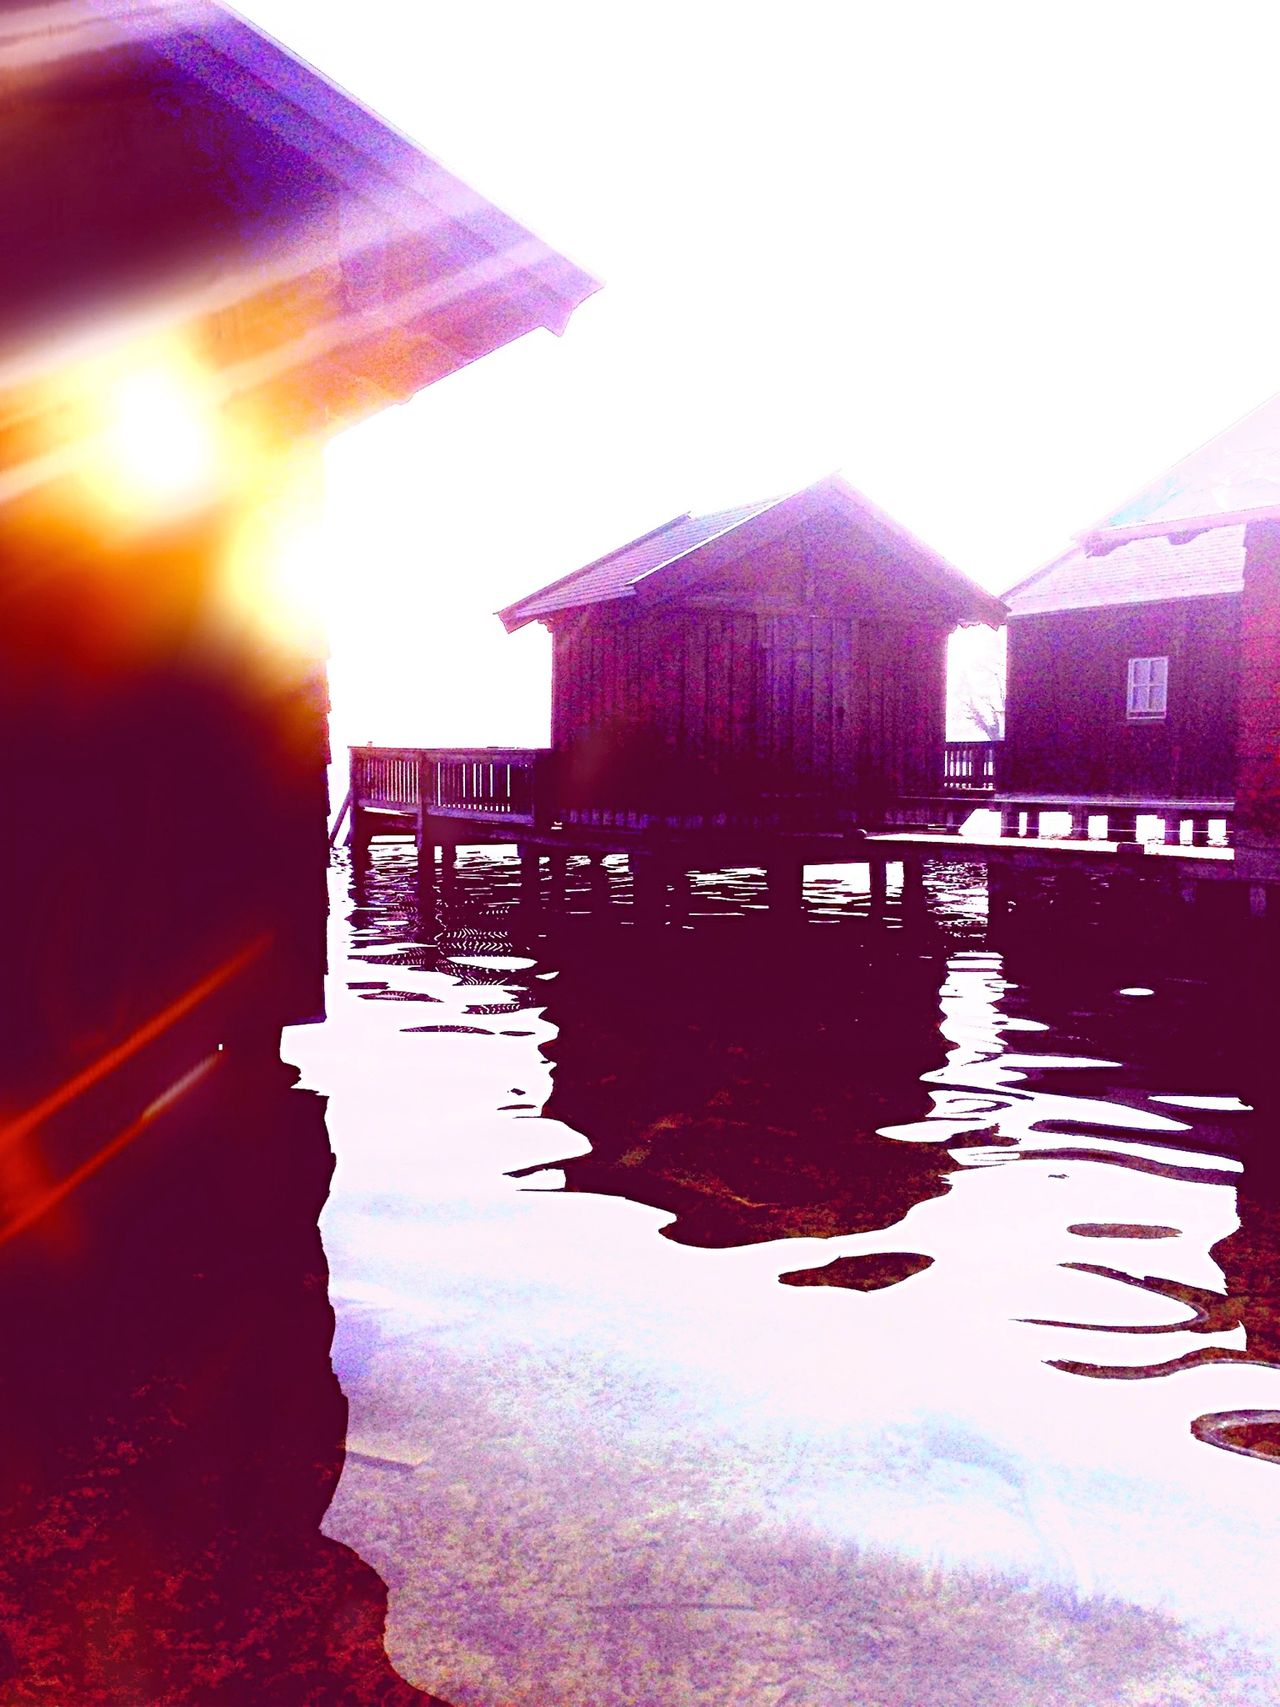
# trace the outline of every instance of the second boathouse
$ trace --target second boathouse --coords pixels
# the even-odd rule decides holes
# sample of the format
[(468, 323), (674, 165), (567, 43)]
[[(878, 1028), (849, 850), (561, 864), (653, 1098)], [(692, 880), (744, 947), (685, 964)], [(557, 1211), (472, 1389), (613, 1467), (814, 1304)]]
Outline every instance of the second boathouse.
[(1003, 607), (837, 477), (784, 497), (706, 516), (681, 516), (501, 611), (509, 632), (541, 620), (553, 635), (551, 787), (559, 814), (573, 821), (714, 822), (805, 828), (879, 823), (906, 802), (936, 795), (942, 787), (947, 639), (958, 624), (1001, 623)]

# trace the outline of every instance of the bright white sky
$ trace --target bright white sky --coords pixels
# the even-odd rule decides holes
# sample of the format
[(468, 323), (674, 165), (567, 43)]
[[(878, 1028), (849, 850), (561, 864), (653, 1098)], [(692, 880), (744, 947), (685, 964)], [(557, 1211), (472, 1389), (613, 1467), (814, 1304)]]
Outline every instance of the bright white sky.
[(498, 606), (674, 515), (782, 491), (835, 468), (978, 581), (1000, 591), (1166, 466), (1280, 388), (1276, 182), (1280, 8), (1271, 0), (950, 0), (762, 0), (357, 0), (243, 0), (245, 13), (372, 106), (481, 191), (606, 283), (559, 339), (536, 333), (346, 436), (331, 449), (329, 539), (342, 563), (332, 609), (336, 739), (476, 744), (546, 739), (545, 638), (540, 629), (509, 639), (491, 614)]

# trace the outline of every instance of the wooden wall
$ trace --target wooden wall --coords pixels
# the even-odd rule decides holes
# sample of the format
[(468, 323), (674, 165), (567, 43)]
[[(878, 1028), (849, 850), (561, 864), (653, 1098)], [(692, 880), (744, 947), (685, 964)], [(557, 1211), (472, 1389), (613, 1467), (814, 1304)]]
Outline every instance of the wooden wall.
[(871, 808), (884, 797), (938, 790), (943, 740), (946, 628), (937, 622), (887, 622), (819, 608), (764, 613), (678, 607), (646, 612), (608, 604), (558, 622), (554, 638), (552, 742), (558, 751), (578, 754), (576, 782), (597, 804), (648, 809), (643, 801), (607, 799), (620, 786), (643, 786), (657, 770), (665, 783), (690, 794), (681, 804), (691, 810), (724, 810), (763, 795), (826, 797), (850, 808)]
[(1248, 528), (1242, 622), (1237, 834), (1238, 858), (1258, 866), (1258, 856), (1266, 849), (1262, 872), (1268, 876), (1280, 875), (1280, 524), (1270, 520), (1252, 523)]
[[(1006, 738), (1002, 758), (1002, 787), (1014, 792), (1146, 795), (1171, 798), (1233, 798), (1235, 790), (1236, 707), (1239, 666), (1241, 599), (1231, 595), (1013, 618), (1009, 628)], [(1141, 656), (1169, 657), (1168, 710), (1163, 721), (1133, 721), (1126, 715), (1127, 660)]]

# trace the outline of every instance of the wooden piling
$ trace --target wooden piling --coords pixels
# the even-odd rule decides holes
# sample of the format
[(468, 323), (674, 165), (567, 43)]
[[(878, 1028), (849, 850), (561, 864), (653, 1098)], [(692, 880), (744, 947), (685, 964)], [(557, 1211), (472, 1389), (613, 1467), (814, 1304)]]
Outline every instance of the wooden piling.
[(539, 848), (522, 843), (518, 848), (520, 864), (521, 890), (521, 901), (524, 906), (532, 908), (539, 906), (541, 898), (541, 861)]
[(367, 871), (371, 862), (372, 828), (370, 814), (352, 805), (351, 813), (349, 845), (353, 870), (360, 876)]
[(667, 903), (667, 874), (665, 864), (656, 854), (631, 853), (629, 857), (633, 883), (633, 908), (638, 919), (646, 923), (659, 923), (665, 918)]
[(441, 842), (439, 846), (439, 858), (438, 881), (442, 895), (452, 893), (457, 885), (457, 844), (450, 842)]
[(992, 859), (986, 867), (988, 911), (988, 929), (1002, 925), (1008, 917), (1011, 887), (1009, 870), (1002, 862)]
[(548, 856), (549, 876), (547, 903), (552, 909), (561, 909), (566, 905), (567, 888), (568, 858), (564, 852), (555, 849)]
[(766, 867), (766, 883), (770, 915), (778, 922), (798, 922), (803, 916), (803, 885), (804, 867), (799, 861), (789, 858), (774, 858)]
[(869, 912), (872, 917), (879, 917), (883, 916), (887, 901), (887, 864), (883, 857), (872, 859), (869, 863)]
[(925, 884), (925, 863), (923, 859), (904, 858), (902, 862), (902, 880), (901, 905), (904, 918), (915, 923), (922, 922), (928, 918), (927, 895)]

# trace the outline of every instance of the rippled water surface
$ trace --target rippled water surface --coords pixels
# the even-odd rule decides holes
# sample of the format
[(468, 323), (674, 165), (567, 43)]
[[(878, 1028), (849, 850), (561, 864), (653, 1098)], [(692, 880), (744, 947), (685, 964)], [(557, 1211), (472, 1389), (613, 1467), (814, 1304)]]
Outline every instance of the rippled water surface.
[(803, 926), (770, 921), (753, 873), (700, 878), (666, 926), (633, 925), (625, 861), (572, 872), (564, 915), (520, 913), (516, 861), (504, 850), (467, 851), (455, 897), (419, 899), (411, 849), (384, 846), (358, 896), (346, 868), (334, 870), (330, 1020), (286, 1040), (307, 1084), (326, 1092), (337, 1171), (323, 1222), (337, 1323), (334, 1359), (351, 1404), (348, 1465), (325, 1527), (376, 1565), (390, 1586), (389, 1651), (406, 1676), (463, 1707), (831, 1706), (854, 1703), (1274, 1703), (1280, 1539), (1280, 1360), (1270, 998), (1241, 989), (1231, 960), (1121, 945), (1098, 926), (987, 941), (981, 873), (943, 868), (933, 884), (930, 929), (869, 920), (863, 868), (809, 868)]

